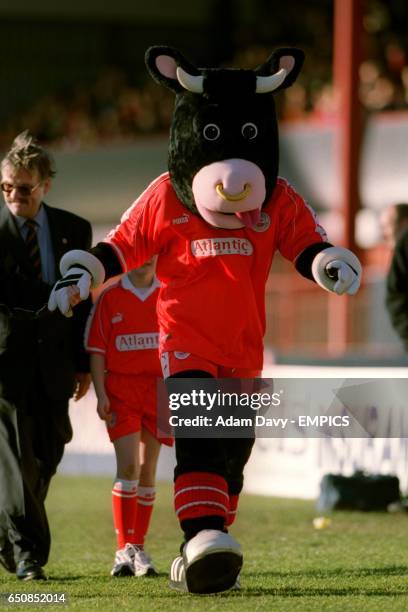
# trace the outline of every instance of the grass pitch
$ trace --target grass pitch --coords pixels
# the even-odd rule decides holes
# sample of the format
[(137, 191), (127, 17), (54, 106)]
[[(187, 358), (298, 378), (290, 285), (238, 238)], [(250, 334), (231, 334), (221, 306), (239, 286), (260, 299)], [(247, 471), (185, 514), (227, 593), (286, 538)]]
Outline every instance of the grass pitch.
[[(334, 513), (330, 527), (319, 532), (312, 527), (312, 520), (316, 514), (313, 502), (243, 495), (237, 523), (230, 532), (241, 542), (244, 552), (244, 567), (241, 578), (242, 591), (208, 596), (186, 595), (171, 591), (167, 585), (167, 571), (180, 543), (180, 533), (172, 508), (171, 484), (160, 484), (147, 547), (160, 573), (160, 578), (130, 578), (114, 579), (109, 576), (115, 547), (110, 508), (111, 478), (100, 478), (57, 476), (52, 484), (48, 502), (48, 508), (53, 538), (51, 558), (46, 569), (49, 579), (46, 583), (18, 583), (12, 575), (0, 570), (0, 592), (26, 593), (30, 592), (67, 593), (69, 610), (123, 610), (142, 611), (283, 610), (325, 611), (330, 610), (404, 611), (408, 609), (408, 514), (352, 513)], [(9, 605), (2, 596), (0, 605), (1, 609), (42, 609), (49, 607), (67, 609), (62, 606)]]

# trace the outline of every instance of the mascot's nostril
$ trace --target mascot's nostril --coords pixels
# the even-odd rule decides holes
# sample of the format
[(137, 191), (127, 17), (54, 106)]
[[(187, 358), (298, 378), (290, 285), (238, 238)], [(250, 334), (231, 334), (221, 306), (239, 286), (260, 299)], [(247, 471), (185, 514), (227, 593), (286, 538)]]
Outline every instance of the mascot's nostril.
[(236, 193), (232, 193), (226, 190), (225, 189), (223, 183), (219, 182), (216, 186), (215, 189), (218, 195), (223, 199), (227, 201), (240, 201), (244, 199), (248, 196), (252, 189), (250, 183), (245, 183), (244, 188), (240, 192)]

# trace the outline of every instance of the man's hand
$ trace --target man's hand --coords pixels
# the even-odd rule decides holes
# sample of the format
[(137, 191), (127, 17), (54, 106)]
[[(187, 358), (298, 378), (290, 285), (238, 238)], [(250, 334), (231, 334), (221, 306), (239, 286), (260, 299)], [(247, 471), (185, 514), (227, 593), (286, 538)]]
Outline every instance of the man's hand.
[(91, 375), (88, 373), (77, 372), (75, 376), (76, 385), (73, 397), (74, 401), (77, 401), (84, 397), (88, 390), (90, 386), (91, 380)]
[(78, 303), (82, 301), (80, 296), (80, 292), (78, 287), (73, 285), (67, 288), (71, 307), (75, 307)]

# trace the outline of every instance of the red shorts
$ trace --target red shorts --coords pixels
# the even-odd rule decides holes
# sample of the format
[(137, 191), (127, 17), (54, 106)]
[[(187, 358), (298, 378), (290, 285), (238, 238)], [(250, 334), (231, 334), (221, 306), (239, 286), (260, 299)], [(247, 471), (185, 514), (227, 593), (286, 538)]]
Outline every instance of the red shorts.
[(199, 370), (207, 372), (212, 376), (216, 378), (255, 378), (261, 375), (261, 370), (253, 370), (241, 368), (233, 368), (222, 366), (196, 355), (190, 353), (178, 351), (163, 352), (160, 357), (163, 375), (164, 378), (189, 370)]
[[(147, 429), (157, 439), (157, 382), (155, 377), (126, 375), (109, 372), (106, 376), (105, 383), (106, 391), (110, 401), (111, 415), (111, 421), (107, 425), (108, 434), (111, 442), (126, 435), (138, 432), (143, 428)], [(173, 438), (160, 438), (160, 442), (169, 446), (173, 445)]]

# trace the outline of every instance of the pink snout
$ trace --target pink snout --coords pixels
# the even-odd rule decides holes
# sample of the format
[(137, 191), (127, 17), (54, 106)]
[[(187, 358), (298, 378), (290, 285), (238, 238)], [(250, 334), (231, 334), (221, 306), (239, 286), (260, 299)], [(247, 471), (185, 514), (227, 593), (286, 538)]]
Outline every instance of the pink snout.
[(218, 212), (238, 212), (251, 210), (261, 207), (265, 198), (265, 181), (263, 173), (256, 164), (242, 159), (229, 159), (207, 165), (200, 169), (193, 179), (192, 188), (196, 204), (200, 211), (201, 207)]

